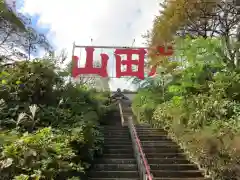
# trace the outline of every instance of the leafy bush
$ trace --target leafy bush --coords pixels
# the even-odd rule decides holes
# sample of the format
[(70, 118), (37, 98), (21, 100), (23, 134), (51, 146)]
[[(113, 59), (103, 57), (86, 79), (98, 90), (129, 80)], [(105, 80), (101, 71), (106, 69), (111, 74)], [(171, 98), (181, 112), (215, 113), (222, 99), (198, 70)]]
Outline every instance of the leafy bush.
[[(60, 132), (53, 133), (50, 128), (45, 128), (40, 130), (33, 134), (25, 134), (15, 141), (9, 144), (4, 146), (1, 158), (1, 175), (7, 179), (12, 179), (16, 175), (20, 173), (33, 177), (35, 175), (37, 179), (42, 178), (54, 178), (59, 172), (64, 171), (72, 170), (72, 169), (80, 171), (83, 170), (81, 164), (77, 164), (72, 162), (74, 157), (76, 156), (73, 149), (69, 145), (73, 137), (75, 139), (77, 138), (71, 135)], [(77, 139), (78, 139), (83, 141), (83, 137), (79, 133)]]
[[(54, 90), (54, 86), (58, 85), (63, 83), (63, 80), (59, 77), (55, 71), (56, 67), (52, 62), (45, 60), (36, 60), (30, 63), (25, 61), (16, 63), (16, 65), (11, 68), (5, 67), (7, 68), (1, 69), (4, 73), (5, 71), (5, 76), (0, 77), (5, 81), (4, 85), (2, 82), (2, 86), (0, 90), (0, 97), (7, 101), (19, 101), (28, 102), (31, 104), (53, 104), (57, 102), (54, 95), (55, 91)], [(21, 82), (22, 86), (16, 85), (17, 80)]]
[[(57, 67), (51, 61), (42, 59), (29, 62), (21, 62), (17, 63), (12, 67), (4, 67), (2, 71), (4, 75), (0, 92), (0, 124), (1, 128), (0, 139), (0, 179), (58, 179), (59, 177), (67, 179), (73, 179), (81, 176), (89, 168), (95, 157), (101, 155), (103, 142), (104, 141), (102, 131), (99, 125), (101, 121), (113, 109), (109, 105), (108, 101), (109, 93), (106, 92), (102, 93), (92, 89), (88, 89), (80, 84), (68, 83), (64, 83), (64, 78), (60, 74)], [(19, 86), (15, 81), (20, 81), (25, 86)]]
[[(208, 102), (205, 97), (199, 97), (194, 97), (184, 100), (184, 108), (175, 106), (172, 102), (164, 104), (158, 106), (153, 116), (154, 126), (159, 127), (164, 127), (191, 155), (197, 163), (198, 162), (203, 167), (211, 172), (214, 179), (236, 179), (238, 176), (237, 172), (239, 171), (237, 168), (239, 162), (240, 150), (237, 144), (239, 140), (240, 131), (239, 111), (232, 114), (230, 118), (227, 118), (227, 114), (229, 106), (235, 107), (239, 107), (240, 104), (227, 104), (228, 100), (215, 101), (213, 104), (211, 101), (212, 97), (208, 97)], [(196, 106), (192, 106), (194, 102)]]
[[(163, 80), (166, 73), (158, 74), (152, 81), (156, 81), (156, 83), (150, 83), (144, 88), (139, 90), (133, 102), (133, 111), (140, 121), (144, 121), (153, 125), (151, 126), (164, 128), (174, 140), (178, 142), (185, 150), (188, 154), (190, 159), (201, 165), (207, 172), (211, 174), (212, 178), (218, 180), (236, 180), (240, 178), (239, 165), (240, 150), (239, 146), (240, 128), (240, 100), (239, 96), (240, 78), (240, 73), (238, 68), (232, 68), (224, 58), (221, 48), (219, 39), (208, 39), (198, 38), (193, 40), (189, 38), (183, 40), (184, 43), (176, 49), (176, 57), (181, 59), (178, 66), (170, 72), (172, 77), (170, 82), (164, 84), (158, 82)], [(163, 68), (168, 64), (162, 64)]]

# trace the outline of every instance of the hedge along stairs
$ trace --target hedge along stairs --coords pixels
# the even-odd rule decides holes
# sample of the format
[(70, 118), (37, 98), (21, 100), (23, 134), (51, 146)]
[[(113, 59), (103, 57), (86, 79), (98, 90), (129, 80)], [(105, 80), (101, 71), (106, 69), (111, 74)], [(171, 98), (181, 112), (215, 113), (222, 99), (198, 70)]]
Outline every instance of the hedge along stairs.
[[(121, 119), (119, 115), (112, 120), (109, 125), (104, 125), (104, 135), (105, 139), (103, 156), (101, 158), (97, 159), (88, 174), (88, 179), (103, 180), (141, 180), (152, 180), (211, 180), (208, 178), (204, 178), (203, 171), (199, 170), (197, 166), (189, 161), (184, 154), (183, 150), (174, 142), (170, 139), (164, 130), (152, 128), (148, 125), (133, 125), (133, 121), (131, 120), (132, 113), (130, 107), (120, 109)], [(139, 149), (137, 147), (136, 139), (140, 139), (140, 145), (144, 153), (139, 153)], [(136, 126), (135, 140), (133, 140), (133, 130)], [(144, 164), (143, 162), (146, 156), (147, 161)], [(150, 173), (147, 172), (148, 166), (149, 166)], [(141, 158), (139, 154), (142, 154)], [(141, 162), (139, 164), (139, 158)], [(145, 174), (145, 177), (142, 175)]]
[(155, 180), (211, 180), (208, 178), (204, 178), (203, 171), (199, 170), (197, 165), (194, 164), (189, 161), (184, 154), (183, 150), (174, 142), (167, 136), (167, 132), (161, 129), (152, 128), (148, 125), (137, 125), (136, 127), (138, 136), (140, 140), (151, 171)]
[[(147, 162), (146, 162), (149, 167), (151, 176), (153, 180), (211, 180), (208, 178), (204, 178), (203, 173), (205, 172), (198, 169), (198, 166), (190, 162), (186, 157), (182, 149), (174, 142), (169, 138), (167, 132), (161, 129), (151, 128), (150, 125), (144, 124), (139, 125), (134, 125), (136, 129), (136, 135), (140, 141), (140, 145), (142, 149), (144, 154), (142, 155), (146, 158)], [(127, 120), (135, 122), (131, 120), (133, 115), (130, 108), (123, 109), (123, 113), (125, 121)]]
[(137, 170), (137, 166), (132, 146), (132, 142), (130, 137), (128, 128), (122, 126), (121, 119), (118, 112), (116, 116), (109, 120), (109, 124), (104, 126), (104, 142), (103, 155), (98, 160), (97, 158), (95, 162), (88, 174), (88, 179), (97, 180), (139, 180), (139, 175)]

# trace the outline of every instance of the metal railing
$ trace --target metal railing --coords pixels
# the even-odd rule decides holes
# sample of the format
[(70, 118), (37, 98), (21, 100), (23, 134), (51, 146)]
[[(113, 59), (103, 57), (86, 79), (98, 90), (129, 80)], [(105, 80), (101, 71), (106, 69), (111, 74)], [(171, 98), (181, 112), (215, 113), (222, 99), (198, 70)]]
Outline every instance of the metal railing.
[[(143, 152), (142, 148), (141, 143), (138, 137), (137, 132), (132, 119), (132, 116), (131, 116), (129, 117), (128, 118), (128, 127), (130, 132), (131, 138), (133, 144), (134, 154), (137, 161), (138, 168), (140, 177), (141, 180), (153, 180), (153, 176), (150, 172), (150, 168), (144, 153)], [(124, 122), (123, 109), (120, 101), (119, 103), (119, 108), (122, 121), (122, 125)]]
[(122, 107), (120, 102), (117, 104), (119, 105), (119, 109), (120, 113), (121, 121), (122, 126), (124, 126), (124, 119)]

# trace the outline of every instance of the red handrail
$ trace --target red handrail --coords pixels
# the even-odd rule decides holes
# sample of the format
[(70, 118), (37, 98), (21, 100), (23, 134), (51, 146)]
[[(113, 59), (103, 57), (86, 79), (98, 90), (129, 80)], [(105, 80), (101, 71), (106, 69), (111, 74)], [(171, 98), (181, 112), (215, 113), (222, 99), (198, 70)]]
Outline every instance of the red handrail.
[(133, 132), (138, 146), (139, 152), (140, 150), (140, 155), (142, 156), (143, 162), (146, 169), (146, 173), (147, 173), (148, 180), (152, 180), (152, 177), (150, 172), (150, 168), (146, 159), (143, 153), (143, 152), (140, 141), (139, 139), (134, 125), (132, 123), (133, 127), (132, 125), (133, 129)]
[[(136, 129), (133, 123), (131, 122), (133, 121), (129, 121), (131, 124), (133, 128), (133, 134), (134, 134), (137, 145), (140, 152), (140, 154), (142, 158), (146, 171), (148, 180), (153, 180), (152, 176), (150, 172), (150, 168), (146, 159), (144, 155), (140, 141), (137, 134)], [(121, 116), (123, 116), (122, 112), (122, 108), (121, 103), (119, 103), (119, 107)]]

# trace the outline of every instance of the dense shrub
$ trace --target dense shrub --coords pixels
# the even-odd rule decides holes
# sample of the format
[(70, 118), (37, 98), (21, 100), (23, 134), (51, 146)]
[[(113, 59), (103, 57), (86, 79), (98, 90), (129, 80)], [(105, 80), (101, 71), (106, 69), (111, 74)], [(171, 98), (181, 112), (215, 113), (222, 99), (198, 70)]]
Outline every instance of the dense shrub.
[(182, 146), (185, 150), (189, 152), (194, 159), (193, 160), (197, 162), (210, 171), (215, 179), (237, 179), (239, 170), (238, 167), (240, 153), (239, 144), (238, 146), (240, 133), (239, 108), (240, 104), (231, 103), (229, 100), (225, 99), (216, 100), (216, 97), (199, 95), (190, 97), (187, 99), (183, 100), (183, 104), (180, 107), (171, 102), (159, 105), (154, 113), (153, 118), (154, 126), (165, 128)]
[(81, 134), (80, 135), (81, 131), (77, 133), (77, 137), (72, 136), (72, 134), (67, 134), (60, 132), (53, 133), (50, 128), (44, 128), (32, 134), (25, 134), (18, 139), (8, 144), (3, 147), (1, 167), (2, 167), (1, 176), (7, 179), (11, 179), (19, 173), (21, 173), (32, 176), (35, 175), (41, 177), (54, 178), (59, 171), (66, 171), (74, 169), (78, 170), (82, 170), (82, 166), (73, 162), (72, 163), (73, 159), (76, 155), (73, 150), (70, 146), (71, 141), (75, 139), (79, 141), (85, 140)]
[[(84, 172), (88, 169), (94, 158), (102, 153), (103, 136), (102, 131), (99, 125), (102, 120), (112, 109), (109, 105), (108, 101), (109, 93), (105, 92), (104, 93), (91, 89), (86, 88), (80, 84), (69, 83), (65, 83), (64, 77), (61, 76), (57, 67), (49, 60), (37, 60), (29, 62), (20, 62), (11, 67), (6, 67), (2, 69), (0, 96), (0, 126), (1, 130), (0, 139), (0, 179), (25, 179), (58, 179), (61, 177), (63, 179), (81, 177)], [(18, 86), (20, 82), (23, 86)]]
[[(240, 100), (239, 96), (240, 78), (240, 74), (238, 68), (233, 69), (227, 66), (222, 55), (219, 47), (220, 43), (217, 39), (204, 39), (200, 38), (195, 40), (187, 39), (184, 40), (184, 46), (176, 50), (176, 56), (182, 59), (177, 68), (173, 69), (171, 73), (172, 78), (168, 83), (157, 85), (153, 83), (139, 91), (133, 102), (133, 113), (137, 116), (139, 121), (149, 123), (153, 126), (163, 128), (168, 132), (170, 136), (182, 146), (188, 154), (190, 159), (199, 164), (208, 171), (215, 180), (237, 180), (240, 176), (240, 148), (239, 144), (240, 140)], [(162, 81), (166, 75), (166, 71), (158, 75), (151, 81)], [(163, 88), (165, 93), (161, 93)], [(160, 91), (157, 94), (156, 90)]]

